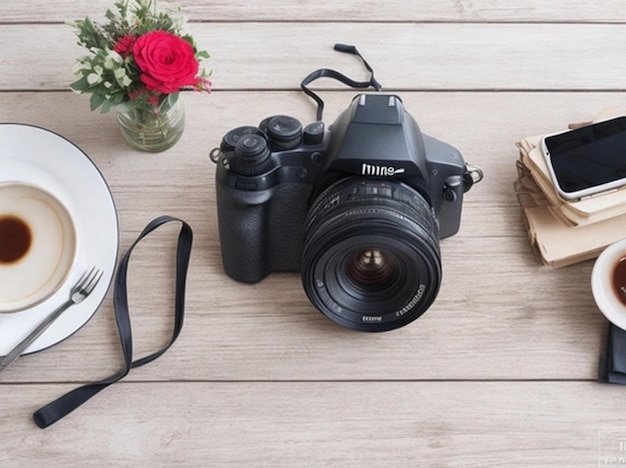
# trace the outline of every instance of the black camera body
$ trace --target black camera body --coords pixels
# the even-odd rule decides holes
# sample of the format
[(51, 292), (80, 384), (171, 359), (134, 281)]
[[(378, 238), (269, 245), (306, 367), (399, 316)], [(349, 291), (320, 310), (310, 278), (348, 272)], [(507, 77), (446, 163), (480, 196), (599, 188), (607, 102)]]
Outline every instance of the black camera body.
[(226, 274), (241, 282), (257, 282), (273, 271), (301, 271), (305, 289), (313, 303), (330, 318), (347, 327), (361, 330), (380, 331), (399, 327), (419, 316), (431, 303), (438, 291), (441, 273), (438, 239), (456, 234), (460, 224), (463, 195), (472, 183), (472, 177), (459, 151), (450, 145), (422, 133), (398, 96), (385, 94), (360, 94), (340, 115), (327, 132), (322, 121), (304, 127), (294, 118), (280, 115), (267, 118), (256, 127), (239, 127), (227, 133), (211, 158), (217, 163), (216, 184), (219, 228), (223, 262)]

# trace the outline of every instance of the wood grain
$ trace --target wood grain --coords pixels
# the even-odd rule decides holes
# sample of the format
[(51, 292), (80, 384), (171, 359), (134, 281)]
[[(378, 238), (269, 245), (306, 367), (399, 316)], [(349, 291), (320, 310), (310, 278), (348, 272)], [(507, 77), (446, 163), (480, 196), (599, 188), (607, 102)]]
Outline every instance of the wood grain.
[[(366, 79), (366, 72), (355, 57), (333, 51), (333, 45), (338, 42), (357, 45), (376, 70), (378, 79), (387, 90), (623, 90), (626, 65), (620, 52), (626, 42), (626, 25), (569, 24), (483, 24), (297, 23), (276, 23), (271, 25), (255, 22), (242, 27), (238, 23), (193, 24), (191, 29), (200, 47), (209, 51), (211, 58), (206, 65), (213, 70), (212, 79), (217, 90), (249, 90), (298, 89), (302, 79), (315, 69), (323, 67), (334, 68), (358, 80)], [(66, 90), (73, 80), (72, 69), (76, 59), (86, 54), (77, 44), (72, 30), (68, 25), (48, 24), (6, 25), (0, 28), (0, 44), (12, 44), (1, 51), (0, 90)], [(320, 87), (341, 88), (337, 82), (321, 79)], [(549, 51), (549, 59), (542, 59), (541, 50)], [(286, 39), (293, 47), (285, 47)]]
[(72, 387), (66, 385), (0, 386), (0, 398), (12, 403), (2, 415), (12, 423), (0, 425), (0, 462), (3, 466), (30, 467), (34, 462), (74, 467), (78, 458), (91, 464), (135, 467), (180, 465), (192, 467), (217, 466), (339, 466), (358, 467), (400, 466), (563, 467), (604, 466), (605, 462), (619, 457), (624, 434), (620, 388), (601, 387), (591, 383), (535, 382), (503, 383), (445, 382), (311, 382), (277, 383), (233, 382), (218, 383), (186, 382), (151, 384), (121, 384), (96, 396), (83, 408), (48, 430), (39, 431), (29, 417), (34, 409)]
[[(516, 143), (521, 137), (562, 130), (571, 122), (588, 121), (609, 105), (624, 105), (626, 17), (622, 2), (544, 1), (456, 0), (408, 2), (341, 1), (183, 2), (198, 44), (210, 51), (215, 92), (210, 96), (184, 92), (187, 123), (184, 137), (173, 149), (159, 155), (134, 152), (122, 139), (113, 114), (89, 113), (88, 98), (68, 91), (74, 61), (82, 53), (66, 20), (102, 15), (110, 0), (0, 2), (0, 122), (21, 122), (49, 128), (76, 143), (94, 161), (110, 185), (119, 212), (122, 255), (150, 219), (163, 214), (179, 215), (193, 226), (195, 237), (189, 274), (185, 326), (177, 343), (159, 360), (136, 370), (57, 424), (41, 432), (30, 419), (34, 410), (82, 383), (106, 377), (123, 366), (110, 294), (94, 318), (71, 338), (46, 351), (26, 356), (0, 376), (0, 467), (103, 466), (383, 466), (570, 467), (618, 464), (625, 444), (623, 388), (595, 383), (607, 322), (593, 303), (589, 281), (593, 261), (556, 270), (542, 265), (529, 244), (514, 192)], [(398, 94), (425, 133), (457, 146), (467, 161), (484, 169), (486, 179), (465, 195), (460, 233), (441, 242), (443, 280), (438, 298), (424, 316), (409, 326), (384, 334), (360, 334), (343, 329), (322, 316), (306, 299), (298, 273), (273, 274), (259, 284), (243, 285), (228, 278), (222, 270), (215, 198), (214, 166), (208, 156), (228, 129), (257, 122), (271, 114), (289, 114), (307, 123), (315, 119), (315, 106), (297, 89), (301, 79), (317, 67), (332, 67), (360, 80), (367, 77), (358, 60), (331, 50), (335, 42), (355, 43), (375, 68), (385, 91)], [(165, 344), (171, 331), (174, 252), (176, 225), (148, 237), (132, 256), (129, 288), (135, 359)], [(323, 79), (314, 86), (326, 101), (325, 121), (329, 124), (357, 93)]]
[[(223, 0), (208, 3), (201, 0), (188, 0), (184, 2), (172, 2), (165, 0), (161, 4), (182, 4), (191, 21), (223, 22), (278, 21), (306, 21), (325, 22), (338, 20), (352, 22), (366, 21), (397, 22), (582, 22), (623, 23), (626, 19), (622, 3), (618, 0), (608, 0), (599, 5), (580, 0), (569, 1), (561, 0), (547, 2), (539, 0), (529, 0), (522, 2), (506, 2), (499, 0), (423, 0), (419, 2), (409, 2), (398, 0), (387, 0), (382, 8), (380, 3), (372, 0), (352, 0), (307, 2), (303, 0), (269, 0), (262, 2)], [(82, 18), (88, 15), (95, 18), (102, 15), (106, 9), (111, 7), (113, 2), (105, 0), (57, 0), (50, 2), (39, 0), (30, 0), (27, 9), (15, 2), (0, 2), (0, 18), (2, 22), (61, 22)]]
[[(229, 128), (258, 122), (270, 112), (291, 114), (307, 122), (315, 116), (311, 100), (296, 92), (216, 92), (209, 97), (187, 92), (183, 97), (188, 116), (187, 131), (178, 146), (163, 155), (134, 153), (120, 137), (113, 115), (90, 113), (84, 96), (67, 93), (0, 93), (0, 120), (14, 119), (17, 108), (21, 120), (45, 126), (71, 139), (92, 157), (110, 183), (120, 215), (122, 253), (150, 219), (165, 213), (183, 217), (195, 228), (195, 246), (189, 278), (188, 316), (181, 340), (157, 365), (133, 371), (130, 380), (215, 379), (219, 380), (450, 379), (595, 379), (605, 324), (590, 295), (591, 262), (557, 270), (542, 266), (527, 241), (512, 188), (516, 175), (514, 162), (518, 155), (514, 142), (523, 135), (557, 130), (570, 121), (588, 120), (605, 107), (623, 99), (622, 93), (495, 93), (487, 96), (480, 93), (401, 93), (407, 109), (415, 115), (423, 131), (457, 145), (468, 160), (485, 170), (485, 180), (466, 194), (461, 233), (441, 242), (444, 273), (442, 288), (437, 301), (425, 315), (409, 327), (379, 336), (354, 334), (332, 324), (308, 303), (297, 274), (277, 274), (256, 285), (241, 285), (227, 278), (221, 267), (213, 175), (215, 170), (207, 155)], [(0, 377), (19, 382), (82, 380), (104, 376), (121, 365), (110, 300), (95, 318), (74, 337), (47, 352), (29, 357)], [(137, 357), (166, 342), (171, 325), (173, 228), (142, 244), (134, 257), (131, 291)], [(329, 120), (350, 102), (354, 92), (324, 92)], [(56, 112), (61, 96), (64, 112)], [(503, 301), (502, 290), (511, 296)], [(52, 355), (56, 366), (48, 366)]]

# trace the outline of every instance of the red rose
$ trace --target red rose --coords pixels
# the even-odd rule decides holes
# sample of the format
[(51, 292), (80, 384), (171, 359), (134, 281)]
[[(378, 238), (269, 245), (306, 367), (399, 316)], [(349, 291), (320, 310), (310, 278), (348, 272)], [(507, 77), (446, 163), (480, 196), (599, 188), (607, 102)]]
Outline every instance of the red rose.
[(198, 82), (199, 63), (195, 57), (193, 48), (190, 43), (179, 37), (166, 31), (157, 30), (149, 32), (137, 38), (133, 46), (134, 59), (141, 72), (140, 78), (149, 91), (153, 90), (168, 94), (179, 91), (183, 86), (195, 86)]

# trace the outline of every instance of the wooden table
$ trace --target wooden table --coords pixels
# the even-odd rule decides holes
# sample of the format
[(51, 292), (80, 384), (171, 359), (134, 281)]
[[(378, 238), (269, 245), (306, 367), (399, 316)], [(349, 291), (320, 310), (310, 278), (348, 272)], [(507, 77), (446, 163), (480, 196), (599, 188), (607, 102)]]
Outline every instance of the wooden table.
[[(406, 1), (232, 2), (184, 1), (198, 45), (210, 51), (214, 94), (183, 94), (188, 120), (184, 137), (174, 149), (157, 155), (135, 152), (122, 140), (113, 114), (89, 113), (88, 98), (69, 92), (74, 59), (82, 54), (66, 21), (85, 17), (100, 18), (111, 2), (105, 0), (40, 2), (26, 0), (0, 3), (0, 120), (45, 126), (78, 144), (93, 160), (109, 182), (119, 212), (122, 254), (148, 221), (163, 213), (182, 217), (194, 227), (195, 241), (189, 277), (185, 327), (177, 343), (158, 361), (138, 369), (64, 419), (42, 431), (30, 419), (34, 410), (82, 383), (105, 377), (122, 367), (110, 293), (93, 319), (75, 335), (46, 351), (27, 356), (0, 376), (0, 466), (478, 466), (589, 466), (624, 463), (626, 455), (626, 388), (596, 383), (599, 357), (608, 324), (593, 303), (590, 286), (591, 261), (560, 269), (543, 266), (529, 244), (513, 189), (518, 153), (514, 143), (522, 137), (562, 129), (567, 123), (588, 120), (609, 105), (624, 105), (626, 76), (626, 14), (620, 1), (590, 2)], [(342, 329), (317, 312), (305, 297), (298, 274), (275, 274), (256, 285), (240, 285), (226, 276), (221, 267), (215, 198), (214, 166), (208, 156), (226, 131), (280, 112), (313, 122), (315, 105), (297, 89), (302, 78), (316, 67), (332, 67), (358, 79), (367, 78), (358, 59), (331, 50), (335, 41), (357, 45), (376, 70), (385, 91), (398, 93), (424, 132), (459, 147), (467, 161), (484, 169), (486, 179), (466, 194), (460, 234), (441, 242), (444, 279), (438, 299), (423, 317), (402, 329), (382, 334), (365, 334)], [(166, 343), (172, 320), (174, 241), (177, 227), (157, 233), (138, 248), (131, 266), (130, 297), (136, 358)], [(327, 103), (325, 118), (330, 123), (356, 93), (331, 81), (317, 85)]]

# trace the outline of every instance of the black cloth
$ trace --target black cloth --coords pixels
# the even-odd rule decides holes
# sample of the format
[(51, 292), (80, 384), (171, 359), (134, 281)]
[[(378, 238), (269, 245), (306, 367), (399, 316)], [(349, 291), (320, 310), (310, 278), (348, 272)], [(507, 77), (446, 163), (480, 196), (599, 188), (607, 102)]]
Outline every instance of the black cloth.
[(600, 361), (599, 381), (605, 383), (622, 384), (626, 384), (626, 331), (610, 323), (607, 337)]

